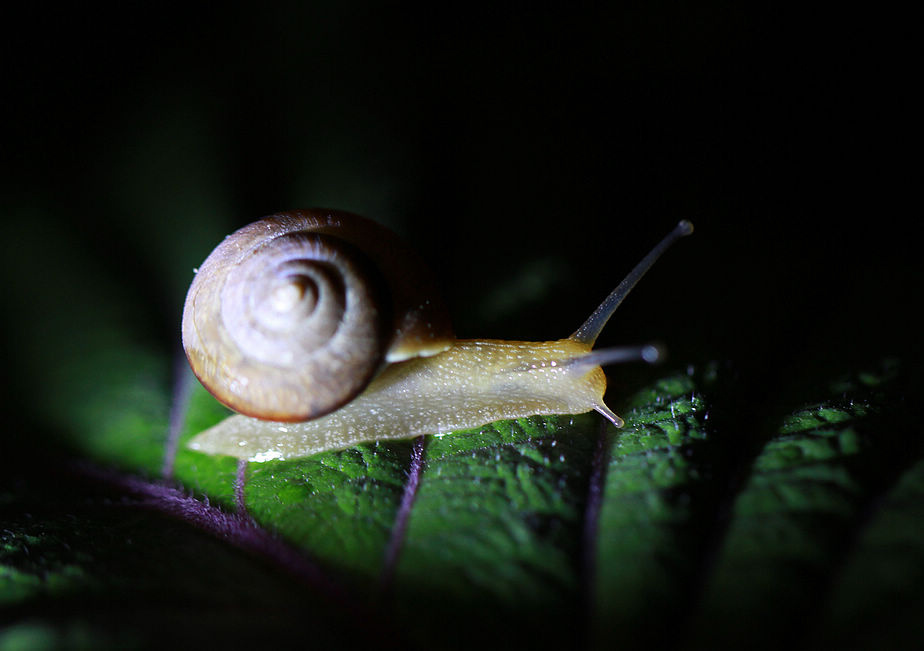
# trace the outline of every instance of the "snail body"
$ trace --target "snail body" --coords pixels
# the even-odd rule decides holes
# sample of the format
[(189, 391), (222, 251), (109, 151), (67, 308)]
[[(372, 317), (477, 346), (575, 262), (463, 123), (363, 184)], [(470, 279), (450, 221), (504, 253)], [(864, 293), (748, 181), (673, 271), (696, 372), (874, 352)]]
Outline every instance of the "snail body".
[[(448, 350), (435, 356), (418, 358), (389, 366), (357, 397), (339, 409), (319, 418), (299, 423), (268, 422), (240, 415), (233, 416), (199, 435), (191, 444), (191, 448), (210, 453), (228, 454), (255, 461), (306, 456), (327, 450), (347, 448), (364, 441), (407, 438), (423, 434), (442, 434), (495, 421), (535, 414), (582, 413), (602, 403), (605, 377), (601, 368), (568, 370), (566, 360), (578, 359), (588, 352), (589, 348), (570, 339), (549, 342), (523, 342), (492, 340), (459, 340)], [(534, 362), (539, 351), (548, 360), (559, 360), (553, 365)]]
[[(620, 428), (624, 422), (603, 403), (606, 381), (601, 365), (619, 361), (656, 359), (659, 351), (652, 346), (592, 350), (598, 333), (637, 281), (672, 242), (693, 231), (690, 222), (682, 221), (636, 267), (574, 334), (564, 339), (545, 342), (454, 340), (445, 308), (435, 296), (384, 288), (346, 291), (346, 298), (334, 299), (334, 315), (317, 319), (337, 343), (351, 345), (351, 335), (340, 331), (362, 318), (351, 313), (358, 301), (373, 298), (385, 307), (374, 307), (375, 325), (361, 325), (359, 349), (373, 359), (356, 362), (353, 351), (322, 351), (311, 334), (308, 344), (295, 344), (296, 353), (283, 353), (285, 346), (273, 342), (251, 361), (239, 345), (263, 342), (278, 330), (287, 336), (305, 316), (312, 318), (324, 301), (318, 292), (349, 286), (350, 281), (317, 281), (305, 267), (289, 258), (271, 263), (270, 280), (254, 282), (254, 271), (240, 272), (241, 265), (257, 267), (270, 242), (290, 252), (309, 241), (308, 250), (344, 229), (371, 229), (373, 236), (349, 234), (346, 250), (363, 258), (356, 266), (374, 280), (384, 275), (410, 281), (414, 288), (430, 283), (420, 279), (421, 265), (389, 232), (374, 223), (343, 212), (289, 212), (264, 219), (229, 236), (204, 263), (191, 286), (184, 311), (184, 346), (195, 374), (220, 401), (240, 412), (196, 436), (189, 444), (192, 449), (255, 461), (301, 457), (373, 440), (398, 439), (477, 427), (495, 421), (535, 415), (576, 414), (596, 410)], [(388, 253), (399, 252), (400, 270), (382, 271), (382, 258), (358, 252), (358, 245), (372, 244), (384, 239)], [(292, 388), (302, 380), (299, 374), (307, 366), (321, 366), (320, 378), (304, 381), (308, 388)], [(256, 334), (242, 334), (232, 331), (261, 310)], [(328, 387), (356, 365), (358, 379), (348, 378), (341, 394)], [(282, 381), (278, 379), (275, 366), (281, 366)]]

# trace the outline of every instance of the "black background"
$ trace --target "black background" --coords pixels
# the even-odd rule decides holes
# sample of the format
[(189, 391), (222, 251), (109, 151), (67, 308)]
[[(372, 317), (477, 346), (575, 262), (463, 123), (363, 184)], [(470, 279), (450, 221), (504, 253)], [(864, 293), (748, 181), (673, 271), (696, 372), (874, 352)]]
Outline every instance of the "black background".
[(446, 292), (461, 336), (545, 339), (567, 335), (649, 247), (680, 218), (692, 219), (698, 232), (671, 252), (623, 307), (603, 339), (605, 344), (663, 340), (680, 361), (731, 360), (751, 376), (804, 356), (850, 365), (916, 348), (915, 328), (903, 309), (920, 295), (914, 236), (917, 130), (913, 124), (910, 22), (899, 16), (806, 8), (787, 11), (764, 5), (647, 3), (635, 8), (611, 3), (577, 10), (542, 9), (523, 3), (499, 7), (418, 8), (334, 2), (250, 7), (135, 5), (116, 11), (34, 9), (5, 26), (4, 220), (51, 219), (63, 239), (93, 256), (116, 282), (144, 295), (147, 322), (166, 350), (176, 342), (182, 294), (194, 268), (223, 234), (262, 215), (296, 207), (323, 206), (352, 210), (391, 224), (426, 255)]

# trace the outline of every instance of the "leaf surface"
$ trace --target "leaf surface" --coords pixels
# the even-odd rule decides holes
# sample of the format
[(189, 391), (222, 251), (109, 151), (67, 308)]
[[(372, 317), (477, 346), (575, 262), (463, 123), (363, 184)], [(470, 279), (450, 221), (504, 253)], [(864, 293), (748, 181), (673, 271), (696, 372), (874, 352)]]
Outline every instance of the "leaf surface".
[[(818, 371), (798, 398), (774, 396), (760, 409), (741, 417), (733, 368), (713, 363), (624, 374), (615, 407), (628, 423), (619, 431), (592, 414), (506, 421), (439, 437), (368, 444), (302, 459), (246, 464), (189, 450), (185, 442), (229, 413), (195, 382), (170, 345), (161, 345), (144, 317), (144, 300), (126, 295), (78, 251), (59, 251), (32, 286), (9, 298), (43, 325), (17, 331), (20, 393), (32, 417), (13, 422), (2, 499), (4, 519), (0, 596), (6, 627), (0, 642), (121, 647), (198, 639), (235, 646), (310, 635), (312, 641), (336, 640), (359, 621), (375, 622), (364, 630), (374, 638), (440, 649), (504, 644), (545, 648), (567, 645), (638, 648), (664, 643), (683, 648), (850, 642), (854, 627), (867, 642), (886, 634), (897, 643), (920, 631), (912, 614), (922, 602), (920, 523), (921, 449), (899, 406), (909, 381), (901, 365), (888, 364), (839, 378)], [(49, 234), (27, 229), (5, 263), (17, 265)], [(53, 338), (51, 322), (74, 326)], [(41, 390), (54, 396), (53, 401), (35, 401)], [(64, 291), (72, 301), (45, 300)]]

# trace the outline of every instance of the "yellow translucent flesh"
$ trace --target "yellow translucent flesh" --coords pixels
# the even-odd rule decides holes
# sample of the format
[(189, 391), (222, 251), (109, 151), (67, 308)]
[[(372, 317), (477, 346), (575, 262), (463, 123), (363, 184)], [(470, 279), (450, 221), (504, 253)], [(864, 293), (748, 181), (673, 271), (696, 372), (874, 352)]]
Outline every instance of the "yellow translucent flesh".
[(419, 358), (389, 366), (363, 393), (339, 410), (318, 419), (300, 423), (283, 423), (233, 416), (195, 437), (189, 447), (211, 454), (224, 454), (254, 461), (309, 456), (323, 451), (346, 448), (366, 441), (407, 438), (425, 434), (439, 434), (476, 427), (495, 421), (534, 415), (585, 413), (602, 404), (606, 381), (601, 367), (571, 366), (567, 362), (590, 352), (588, 345), (568, 339), (549, 342), (526, 342), (487, 340), (460, 340), (449, 350), (431, 357)]

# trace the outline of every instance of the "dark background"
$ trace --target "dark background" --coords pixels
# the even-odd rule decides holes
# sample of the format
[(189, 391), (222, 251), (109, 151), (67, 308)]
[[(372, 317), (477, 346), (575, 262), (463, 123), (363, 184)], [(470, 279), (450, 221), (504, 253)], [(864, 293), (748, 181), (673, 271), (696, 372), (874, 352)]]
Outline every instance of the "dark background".
[(529, 6), (396, 9), (371, 3), (328, 2), (238, 6), (135, 5), (116, 11), (34, 9), (6, 25), (3, 46), (5, 100), (3, 218), (16, 225), (7, 243), (34, 222), (50, 224), (58, 238), (86, 254), (114, 282), (144, 295), (142, 320), (166, 351), (176, 344), (182, 298), (192, 270), (224, 234), (264, 214), (298, 207), (325, 206), (352, 210), (390, 224), (424, 252), (446, 292), (461, 336), (552, 339), (570, 333), (641, 255), (680, 218), (692, 219), (698, 232), (671, 252), (624, 306), (602, 340), (606, 344), (663, 340), (679, 361), (732, 360), (751, 376), (807, 352), (828, 361), (908, 354), (918, 338), (902, 307), (920, 295), (912, 224), (919, 211), (910, 199), (918, 132), (911, 124), (910, 22), (901, 17), (750, 5), (647, 3), (637, 9), (613, 3), (572, 11)]

